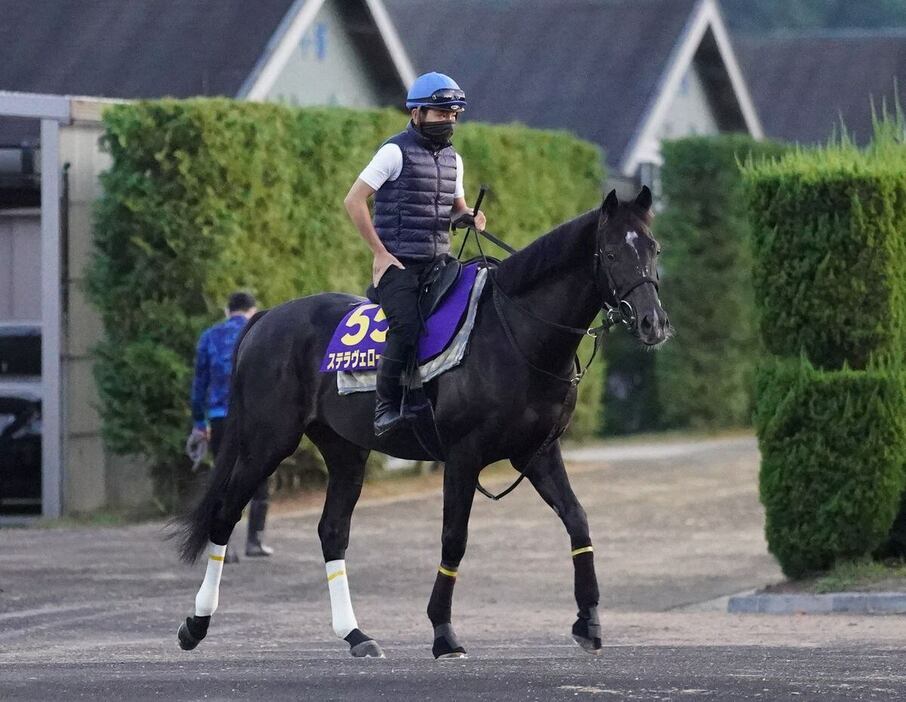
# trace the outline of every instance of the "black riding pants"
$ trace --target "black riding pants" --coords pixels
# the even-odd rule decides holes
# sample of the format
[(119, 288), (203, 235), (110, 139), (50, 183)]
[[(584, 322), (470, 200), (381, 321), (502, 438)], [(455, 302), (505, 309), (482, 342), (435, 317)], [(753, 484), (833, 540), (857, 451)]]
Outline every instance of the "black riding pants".
[(391, 265), (382, 276), (376, 288), (378, 300), (388, 320), (388, 332), (383, 357), (406, 363), (415, 352), (421, 327), (421, 322), (419, 317), (418, 302), (422, 276), (431, 269), (434, 261), (418, 262), (404, 262), (405, 270)]

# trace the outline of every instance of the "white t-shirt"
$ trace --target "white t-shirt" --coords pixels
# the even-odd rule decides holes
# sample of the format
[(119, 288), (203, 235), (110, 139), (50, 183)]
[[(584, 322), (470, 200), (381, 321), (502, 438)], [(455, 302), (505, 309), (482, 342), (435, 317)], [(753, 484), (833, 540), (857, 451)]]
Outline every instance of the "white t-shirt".
[[(390, 143), (382, 146), (358, 177), (376, 191), (387, 181), (395, 181), (401, 174), (403, 163), (403, 156), (399, 145)], [(463, 164), (460, 156), (456, 153), (456, 179), (454, 193), (454, 198), (461, 198), (465, 196), (463, 182)]]

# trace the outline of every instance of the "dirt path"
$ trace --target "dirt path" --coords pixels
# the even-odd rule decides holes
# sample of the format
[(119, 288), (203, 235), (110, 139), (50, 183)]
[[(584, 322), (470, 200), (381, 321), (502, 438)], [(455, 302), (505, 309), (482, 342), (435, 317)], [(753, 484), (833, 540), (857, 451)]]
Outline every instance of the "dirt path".
[[(316, 534), (317, 510), (308, 508), (278, 515), (269, 526), (275, 557), (228, 567), (210, 637), (191, 655), (176, 649), (175, 627), (190, 610), (204, 568), (179, 566), (171, 544), (160, 541), (161, 523), (113, 528), (5, 529), (0, 535), (0, 699), (180, 697), (302, 699), (574, 699), (587, 694), (643, 699), (671, 699), (699, 694), (716, 699), (751, 698), (845, 699), (857, 690), (863, 699), (892, 699), (906, 687), (896, 654), (906, 636), (906, 622), (899, 617), (733, 617), (703, 602), (775, 581), (781, 576), (762, 539), (763, 517), (756, 490), (758, 456), (754, 440), (744, 437), (712, 441), (583, 449), (570, 455), (570, 474), (589, 515), (601, 585), (606, 648), (602, 657), (588, 658), (572, 645), (568, 635), (574, 612), (568, 538), (560, 522), (526, 483), (499, 504), (476, 497), (468, 549), (456, 590), (454, 622), (473, 659), (450, 668), (430, 660), (430, 629), (424, 612), (439, 557), (441, 499), (432, 481), (416, 481), (422, 494), (405, 497), (372, 494), (356, 512), (347, 562), (359, 624), (385, 646), (387, 662), (353, 662), (330, 630), (327, 588)], [(506, 485), (512, 474), (493, 477), (488, 484)]]

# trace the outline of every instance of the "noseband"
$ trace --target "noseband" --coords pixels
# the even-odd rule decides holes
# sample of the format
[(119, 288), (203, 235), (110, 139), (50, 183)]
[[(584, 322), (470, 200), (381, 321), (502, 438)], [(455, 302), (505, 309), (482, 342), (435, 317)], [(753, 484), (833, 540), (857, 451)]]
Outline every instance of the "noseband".
[[(606, 330), (621, 323), (628, 331), (632, 332), (637, 319), (635, 308), (627, 298), (630, 293), (645, 284), (652, 284), (657, 292), (659, 289), (658, 281), (648, 276), (643, 276), (634, 281), (623, 291), (619, 290), (611, 271), (611, 267), (604, 262), (607, 258), (599, 245), (594, 255), (594, 281), (601, 301), (604, 314), (604, 326)], [(600, 281), (602, 277), (600, 273), (602, 268), (608, 289), (602, 294), (600, 287)]]

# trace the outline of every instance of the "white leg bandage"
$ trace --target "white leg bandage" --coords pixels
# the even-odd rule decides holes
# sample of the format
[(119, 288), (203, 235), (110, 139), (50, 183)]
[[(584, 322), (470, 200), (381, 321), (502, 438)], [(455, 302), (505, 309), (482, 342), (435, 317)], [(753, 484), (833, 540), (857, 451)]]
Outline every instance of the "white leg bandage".
[(196, 596), (195, 603), (195, 616), (210, 616), (217, 610), (219, 596), (219, 588), (225, 556), (226, 547), (209, 542), (207, 551), (208, 555), (207, 568), (203, 582)]
[(335, 560), (326, 563), (326, 570), (330, 595), (333, 627), (335, 634), (340, 638), (344, 638), (354, 629), (358, 628), (351, 602), (350, 593), (346, 571), (345, 560)]

